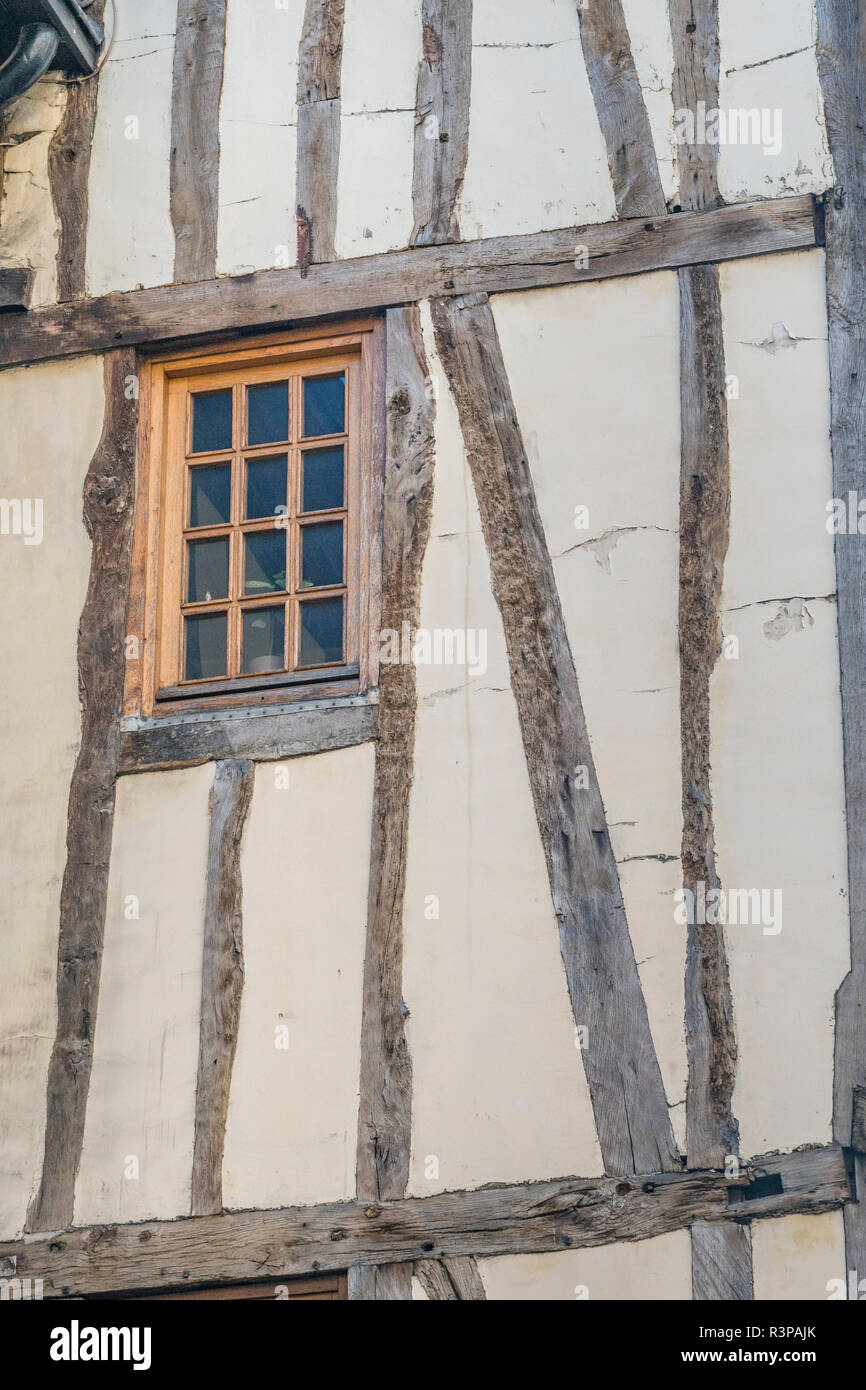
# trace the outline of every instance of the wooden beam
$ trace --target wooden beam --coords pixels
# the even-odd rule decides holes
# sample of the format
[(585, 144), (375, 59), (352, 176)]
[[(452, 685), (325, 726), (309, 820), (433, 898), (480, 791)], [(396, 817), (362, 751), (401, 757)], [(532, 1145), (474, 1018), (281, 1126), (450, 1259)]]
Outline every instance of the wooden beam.
[[(673, 44), (674, 65), (672, 95), (674, 112), (688, 110), (695, 114), (700, 100), (708, 111), (718, 106), (720, 58), (718, 0), (668, 0)], [(718, 176), (718, 144), (709, 142), (704, 144), (681, 143), (675, 146), (679, 175), (681, 206), (686, 209), (706, 209), (716, 207), (719, 201)]]
[[(379, 741), (376, 756), (363, 999), (357, 1169), (358, 1199), (390, 1199), (403, 1196), (408, 1178), (411, 1122), (411, 1064), (404, 1029), (405, 1008), (402, 998), (402, 925), (410, 794), (413, 767), (416, 703), (415, 666), (408, 664), (383, 664), (380, 671)], [(434, 466), (433, 403), (427, 392), (428, 377), (418, 307), (388, 311), (386, 341), (386, 387), (387, 427), (381, 629), (401, 632), (404, 621), (415, 629), (419, 616), (421, 568), (429, 534)]]
[(658, 1173), (620, 1178), (575, 1178), (441, 1194), (386, 1203), (340, 1202), (311, 1207), (239, 1212), (176, 1220), (73, 1229), (0, 1244), (0, 1261), (15, 1259), (18, 1277), (42, 1277), (46, 1298), (250, 1281), (348, 1268), (351, 1285), (370, 1284), (370, 1275), (352, 1276), (357, 1267), (401, 1262), (551, 1252), (648, 1238), (688, 1227), (697, 1221), (739, 1221), (835, 1210), (851, 1199), (844, 1156), (839, 1148), (831, 1146), (756, 1159), (744, 1167), (736, 1187), (719, 1172)]
[(579, 5), (578, 12), (584, 59), (598, 119), (605, 144), (618, 215), (622, 217), (651, 217), (664, 214), (666, 207), (649, 120), (633, 57), (630, 39), (621, 0), (605, 0), (605, 4)]
[(458, 1257), (450, 1259), (417, 1261), (415, 1265), (415, 1272), (430, 1301), (486, 1301), (486, 1293), (478, 1271), (476, 1259), (469, 1257)]
[(348, 1301), (411, 1301), (413, 1264), (410, 1262), (392, 1263), (379, 1266), (365, 1265), (351, 1267), (348, 1272)]
[(124, 683), (124, 640), (130, 577), (138, 403), (126, 395), (127, 379), (136, 373), (135, 352), (121, 348), (105, 356), (105, 417), (101, 438), (84, 483), (84, 522), (92, 542), (89, 583), (79, 625), (78, 672), (82, 716), (80, 745), (69, 793), (66, 864), (61, 893), (57, 977), (57, 1027), (47, 1077), (47, 1114), (41, 1183), (28, 1211), (27, 1230), (56, 1230), (69, 1225), (73, 1218), (74, 1190), (82, 1149), (100, 981)]
[[(48, 154), (49, 184), (58, 224), (58, 246), (56, 258), (57, 300), (62, 301), (80, 298), (86, 294), (86, 259), (91, 153), (96, 118), (98, 82), (94, 77), (69, 83), (64, 115), (50, 143)], [(94, 0), (87, 17), (99, 23), (103, 20), (105, 0)]]
[(312, 263), (334, 261), (337, 206), (337, 182), (339, 162), (341, 123), (340, 91), (345, 0), (306, 0), (298, 66), (297, 95), (298, 108), (296, 182), (297, 256), (301, 274), (305, 273)]
[[(551, 561), (492, 313), (485, 295), (431, 301), (437, 345), (457, 407), (490, 560), (493, 591), (502, 616), (511, 675), (538, 824), (545, 855), (575, 1025), (588, 1028), (589, 1043), (582, 1052), (606, 1172), (617, 1174), (651, 1167), (678, 1172), (680, 1164), (625, 913), (618, 874)], [(585, 768), (589, 786), (578, 788), (575, 768)]]
[(410, 245), (421, 246), (460, 240), (456, 206), (462, 190), (468, 152), (472, 51), (472, 0), (422, 0), (422, 51), (417, 80), (413, 180), (413, 208), (414, 226)]
[(196, 765), (223, 758), (242, 758), (254, 761), (273, 761), (353, 746), (376, 739), (378, 735), (378, 706), (372, 702), (351, 705), (251, 714), (226, 718), (196, 718), (184, 723), (156, 719), (144, 727), (126, 732), (122, 735), (119, 769), (122, 774)]
[[(866, 216), (866, 152), (862, 135), (866, 124), (866, 20), (858, 0), (817, 0), (818, 60), (830, 146), (837, 182), (826, 202), (826, 261), (829, 346), (833, 497), (847, 499), (850, 491), (866, 499), (866, 244), (862, 233)], [(845, 1215), (847, 1268), (866, 1278), (866, 1154), (859, 1150), (858, 1096), (866, 1085), (866, 587), (866, 536), (858, 533), (835, 536), (835, 553), (846, 807), (851, 970), (837, 992), (833, 1127), (838, 1142), (853, 1147), (858, 1201)]]
[(751, 1227), (728, 1221), (714, 1222), (696, 1221), (691, 1228), (692, 1298), (699, 1301), (748, 1301), (754, 1299)]
[(211, 795), (209, 847), (207, 864), (200, 1021), (200, 1041), (195, 1110), (194, 1146), (191, 1186), (191, 1213), (194, 1217), (222, 1211), (222, 1164), (233, 1062), (236, 1049), (244, 975), (242, 933), (242, 887), (240, 863), (241, 842), (254, 787), (254, 767), (250, 761), (222, 761), (216, 764)]
[(650, 221), (637, 219), (541, 233), (390, 252), (302, 269), (276, 269), (241, 277), (115, 293), (84, 302), (44, 307), (17, 319), (0, 317), (0, 366), (101, 351), (120, 344), (157, 343), (166, 346), (204, 334), (214, 337), (415, 301), (430, 297), (479, 291), (496, 292), (585, 282), (692, 264), (812, 247), (816, 244), (815, 202), (809, 195), (721, 208), (708, 213), (667, 215)]
[(174, 48), (170, 180), (170, 212), (175, 235), (174, 281), (198, 281), (212, 279), (216, 269), (220, 143), (219, 118), (226, 31), (226, 0), (179, 0)]
[[(680, 691), (683, 828), (682, 863), (684, 886), (694, 894), (701, 882), (707, 891), (720, 887), (715, 861), (713, 809), (710, 776), (710, 679), (721, 645), (720, 602), (729, 531), (730, 473), (719, 279), (716, 266), (703, 266), (680, 270), (681, 423), (679, 602)], [(733, 1008), (723, 927), (708, 923), (687, 926), (685, 1008), (688, 1073), (686, 1104), (688, 1162), (691, 1167), (724, 1167), (725, 1157), (739, 1152), (738, 1128), (731, 1109), (737, 1052), (734, 1034)]]

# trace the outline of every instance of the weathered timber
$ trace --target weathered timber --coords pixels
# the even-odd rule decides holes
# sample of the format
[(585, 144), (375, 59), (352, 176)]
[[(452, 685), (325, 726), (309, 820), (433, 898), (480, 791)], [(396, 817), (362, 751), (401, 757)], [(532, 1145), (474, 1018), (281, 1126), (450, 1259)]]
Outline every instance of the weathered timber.
[[(683, 833), (682, 862), (684, 885), (694, 893), (699, 882), (714, 890), (720, 886), (715, 860), (713, 811), (710, 778), (710, 677), (721, 646), (720, 600), (729, 531), (730, 471), (719, 280), (716, 266), (700, 266), (679, 271), (681, 359), (681, 428), (679, 618)], [(687, 928), (685, 1009), (688, 1074), (686, 1105), (688, 1162), (694, 1167), (723, 1166), (726, 1155), (738, 1153), (738, 1132), (731, 1105), (737, 1056), (731, 992), (723, 928), (713, 924), (690, 924)]]
[(376, 1295), (376, 1265), (357, 1264), (350, 1267), (348, 1271), (347, 1286), (347, 1296), (349, 1301), (375, 1301)]
[(748, 1301), (754, 1298), (751, 1231), (749, 1226), (727, 1221), (714, 1223), (697, 1220), (691, 1227), (692, 1299), (704, 1301)]
[[(402, 1196), (408, 1179), (411, 1118), (411, 1064), (404, 1029), (405, 1008), (402, 998), (402, 920), (415, 730), (416, 694), (415, 667), (411, 663), (383, 664), (380, 673), (379, 739), (376, 756), (363, 999), (356, 1193), (360, 1199), (390, 1199)], [(427, 392), (428, 379), (418, 306), (388, 310), (386, 334), (386, 397), (387, 423), (381, 628), (400, 632), (404, 621), (413, 629), (418, 624), (421, 568), (429, 534), (434, 465), (433, 404)]]
[(418, 1261), (415, 1265), (415, 1273), (430, 1300), (437, 1301), (486, 1301), (486, 1293), (478, 1271), (476, 1259), (469, 1257), (456, 1257), (451, 1259)]
[[(851, 491), (866, 498), (866, 247), (863, 230), (866, 213), (866, 151), (862, 134), (866, 125), (866, 19), (857, 0), (817, 0), (818, 60), (830, 148), (835, 166), (836, 184), (826, 201), (826, 261), (830, 375), (833, 496), (845, 499)], [(866, 1083), (866, 535), (836, 534), (835, 551), (846, 806), (851, 969), (836, 995), (833, 1134), (840, 1143), (856, 1148), (858, 1097)], [(847, 1267), (866, 1277), (866, 1158), (860, 1150), (854, 1157), (858, 1203), (845, 1212)]]
[(0, 271), (0, 313), (28, 310), (31, 301), (35, 280), (35, 271), (29, 267), (2, 267)]
[[(836, 1146), (758, 1158), (743, 1167), (736, 1187), (717, 1171), (644, 1174), (625, 1178), (573, 1178), (404, 1199), (391, 1203), (341, 1202), (303, 1208), (240, 1212), (168, 1221), (93, 1227), (50, 1233), (0, 1245), (0, 1260), (16, 1257), (18, 1277), (42, 1277), (46, 1297), (217, 1284), (349, 1269), (350, 1285), (370, 1283), (369, 1275), (353, 1276), (355, 1268), (399, 1262), (550, 1252), (642, 1239), (689, 1227), (696, 1221), (742, 1221), (838, 1209), (851, 1198), (843, 1152)], [(778, 1175), (783, 1190), (749, 1198), (749, 1184), (757, 1178)]]
[[(62, 301), (84, 297), (86, 290), (86, 253), (89, 198), (88, 189), (97, 100), (97, 80), (90, 79), (70, 83), (63, 117), (51, 141), (48, 153), (49, 184), (58, 224), (58, 246), (56, 258), (57, 298)], [(94, 0), (87, 16), (101, 24), (106, 0)]]
[[(720, 60), (718, 0), (668, 0), (673, 45), (674, 65), (672, 92), (674, 110), (696, 112), (700, 100), (709, 111), (718, 105)], [(675, 146), (679, 174), (680, 204), (686, 209), (707, 209), (716, 207), (720, 199), (718, 184), (718, 143), (701, 144), (682, 142)]]
[(194, 720), (184, 723), (156, 719), (145, 727), (124, 733), (121, 742), (119, 772), (126, 773), (195, 765), (222, 758), (242, 758), (254, 761), (271, 761), (352, 746), (373, 740), (378, 736), (378, 706), (371, 703), (310, 709), (286, 712)]
[(222, 1163), (233, 1061), (236, 1049), (244, 975), (242, 933), (242, 888), (240, 862), (241, 841), (254, 787), (254, 767), (250, 761), (221, 761), (216, 765), (211, 796), (204, 925), (199, 1047), (191, 1189), (191, 1213), (194, 1217), (222, 1211)]
[(214, 277), (216, 264), (220, 141), (219, 136), (219, 108), (222, 84), (226, 26), (226, 0), (179, 0), (174, 51), (170, 179), (170, 209), (175, 238), (174, 280), (179, 281), (202, 281)]
[(381, 1266), (363, 1265), (350, 1267), (348, 1274), (348, 1300), (353, 1301), (410, 1301), (412, 1297), (412, 1283), (413, 1263), (409, 1261), (389, 1263)]
[(345, 0), (306, 0), (299, 54), (297, 89), (298, 115), (296, 177), (297, 256), (301, 275), (305, 274), (312, 263), (334, 261), (341, 112), (340, 90)]
[(66, 863), (61, 893), (57, 975), (57, 1028), (48, 1071), (45, 1143), (40, 1186), (27, 1214), (28, 1231), (61, 1229), (73, 1220), (74, 1187), (81, 1155), (96, 1022), (103, 945), (124, 678), (124, 644), (132, 545), (137, 403), (126, 396), (126, 379), (137, 371), (134, 351), (122, 348), (105, 357), (105, 414), (103, 432), (84, 482), (84, 520), (92, 545), (89, 581), (78, 633), (78, 673), (81, 708), (81, 741), (69, 792)]
[[(502, 616), (511, 676), (538, 825), (545, 855), (575, 1025), (588, 1027), (589, 1044), (582, 1052), (606, 1172), (617, 1174), (648, 1168), (677, 1171), (680, 1164), (625, 913), (620, 885), (554, 575), (491, 309), (485, 296), (431, 301), (437, 344), (458, 410), (490, 561), (493, 590)], [(589, 786), (577, 788), (576, 768), (586, 767)]]
[(618, 215), (622, 217), (643, 217), (663, 214), (666, 208), (648, 116), (632, 53), (630, 39), (621, 0), (605, 0), (605, 3), (578, 7), (582, 45), (586, 69), (605, 146)]
[(457, 203), (462, 189), (468, 152), (472, 41), (472, 0), (422, 0), (422, 51), (417, 80), (413, 180), (413, 229), (411, 244), (417, 246), (458, 241)]
[[(812, 247), (817, 243), (813, 198), (806, 195), (723, 208), (700, 214), (667, 215), (649, 221), (638, 219), (450, 245), (414, 248), (301, 269), (267, 270), (244, 277), (115, 293), (86, 301), (37, 309), (25, 317), (0, 319), (0, 366), (101, 351), (120, 344), (157, 343), (166, 346), (205, 335), (220, 336), (414, 301), (433, 296), (513, 290), (597, 280), (660, 269)], [(578, 245), (587, 249), (588, 265), (575, 258)]]

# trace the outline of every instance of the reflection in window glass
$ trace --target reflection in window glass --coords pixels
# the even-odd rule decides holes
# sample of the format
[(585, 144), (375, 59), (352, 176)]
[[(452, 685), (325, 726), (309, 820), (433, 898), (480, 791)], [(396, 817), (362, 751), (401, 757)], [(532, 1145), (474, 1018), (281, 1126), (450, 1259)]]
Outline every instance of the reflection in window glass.
[(231, 464), (214, 466), (201, 466), (190, 469), (189, 527), (197, 527), (227, 523), (230, 519), (231, 493)]
[(247, 460), (246, 501), (246, 510), (245, 514), (248, 519), (267, 517), (278, 514), (278, 508), (285, 508), (287, 503), (287, 460), (285, 456), (274, 458)]
[(286, 531), (281, 529), (251, 532), (244, 537), (245, 555), (244, 594), (249, 596), (272, 591), (280, 591), (286, 589)]
[(302, 588), (321, 587), (341, 584), (343, 576), (343, 522), (328, 522), (302, 527)]
[(285, 611), (282, 605), (278, 607), (257, 607), (243, 611), (241, 672), (248, 674), (256, 674), (282, 669), (284, 665), (284, 643)]
[(188, 579), (187, 602), (200, 602), (223, 599), (228, 596), (229, 565), (229, 541), (227, 536), (213, 539), (188, 542)]
[(331, 664), (340, 664), (343, 660), (343, 599), (338, 597), (300, 603), (300, 625), (301, 631), (300, 654), (300, 667)]
[(335, 448), (306, 451), (303, 456), (303, 496), (302, 509), (304, 513), (342, 508), (344, 504), (344, 455), (343, 446)]
[(288, 381), (249, 387), (247, 392), (248, 410), (248, 445), (254, 445), (281, 442), (288, 440), (289, 430), (289, 408)]
[(227, 613), (212, 614), (190, 617), (185, 620), (185, 655), (184, 678), (188, 680), (221, 678), (226, 675)]
[(192, 452), (198, 453), (232, 449), (232, 390), (228, 389), (222, 391), (193, 395)]
[(303, 384), (304, 398), (304, 435), (308, 437), (343, 433), (345, 428), (345, 374), (332, 376), (320, 376), (305, 379)]

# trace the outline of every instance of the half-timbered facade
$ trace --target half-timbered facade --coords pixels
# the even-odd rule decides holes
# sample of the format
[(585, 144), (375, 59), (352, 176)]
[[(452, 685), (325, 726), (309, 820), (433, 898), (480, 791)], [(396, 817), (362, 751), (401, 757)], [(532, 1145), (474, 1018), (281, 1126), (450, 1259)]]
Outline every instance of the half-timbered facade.
[(0, 111), (0, 584), (2, 611), (3, 986), (0, 1001), (0, 1278), (42, 1280), (46, 1298), (118, 1294), (376, 1299), (761, 1299), (866, 1297), (866, 463), (863, 387), (866, 382), (866, 28), (855, 0), (96, 0), (85, 11), (106, 32), (95, 74), (54, 66)]

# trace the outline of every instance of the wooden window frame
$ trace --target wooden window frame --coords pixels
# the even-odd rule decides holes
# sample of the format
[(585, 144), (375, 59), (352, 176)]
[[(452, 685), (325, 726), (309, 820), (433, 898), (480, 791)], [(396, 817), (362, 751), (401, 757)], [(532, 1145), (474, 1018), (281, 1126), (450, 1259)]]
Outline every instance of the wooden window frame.
[[(139, 374), (140, 415), (138, 480), (128, 634), (139, 642), (127, 644), (125, 716), (156, 717), (359, 695), (377, 684), (384, 456), (384, 321), (380, 318), (366, 318), (273, 334), (143, 360)], [(186, 527), (187, 448), (178, 435), (176, 396), (192, 382), (197, 390), (234, 388), (237, 403), (243, 386), (272, 380), (281, 368), (297, 374), (306, 366), (319, 375), (342, 369), (347, 373), (344, 608), (345, 660), (342, 665), (190, 682), (182, 681), (181, 603)], [(267, 523), (242, 522), (235, 473), (249, 452), (264, 457), (283, 452), (289, 456), (289, 487), (297, 480), (292, 458), (300, 465), (302, 447), (292, 418), (289, 445), (245, 446), (236, 423), (232, 449), (216, 453), (233, 459), (233, 503), (231, 523), (221, 528), (201, 528), (203, 539), (218, 530), (231, 534), (232, 563), (237, 565), (244, 530), (267, 529)], [(327, 447), (330, 436), (303, 440), (303, 450)], [(290, 526), (299, 530), (307, 523), (290, 503)], [(299, 605), (298, 590), (286, 598), (290, 622)], [(230, 604), (240, 612), (251, 603), (240, 594)], [(311, 520), (328, 520), (330, 512), (310, 514)], [(300, 635), (292, 630), (286, 640), (297, 644)], [(291, 545), (290, 563), (301, 563)], [(275, 595), (254, 600), (264, 607)]]

